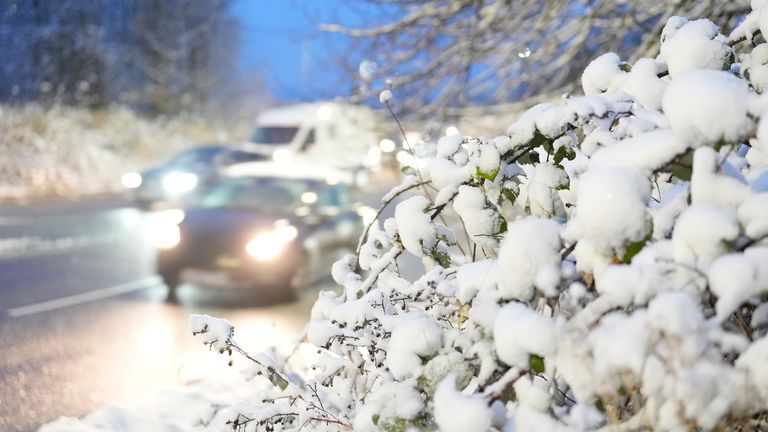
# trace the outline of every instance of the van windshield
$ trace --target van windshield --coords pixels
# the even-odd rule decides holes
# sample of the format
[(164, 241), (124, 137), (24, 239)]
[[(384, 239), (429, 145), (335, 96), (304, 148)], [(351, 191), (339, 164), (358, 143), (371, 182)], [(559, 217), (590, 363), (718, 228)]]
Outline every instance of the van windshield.
[(298, 127), (285, 127), (263, 126), (256, 129), (252, 137), (252, 142), (256, 143), (271, 144), (288, 144), (292, 142), (298, 131)]

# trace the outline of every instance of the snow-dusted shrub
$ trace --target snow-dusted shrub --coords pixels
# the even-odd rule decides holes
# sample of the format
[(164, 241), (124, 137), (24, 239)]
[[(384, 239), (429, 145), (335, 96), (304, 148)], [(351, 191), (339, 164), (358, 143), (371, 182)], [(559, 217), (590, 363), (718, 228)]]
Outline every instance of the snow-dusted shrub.
[[(309, 368), (296, 371), (284, 357), (252, 356), (255, 372), (271, 384), (260, 399), (220, 412), (217, 419), (239, 430), (474, 431), (689, 430), (765, 430), (768, 426), (768, 103), (756, 76), (745, 77), (736, 59), (753, 53), (752, 73), (762, 67), (764, 44), (752, 47), (743, 40), (763, 41), (755, 33), (766, 15), (755, 0), (755, 10), (730, 40), (710, 21), (672, 18), (664, 31), (660, 56), (628, 64), (610, 53), (589, 64), (582, 79), (585, 95), (565, 98), (561, 103), (533, 106), (504, 135), (492, 138), (450, 136), (438, 140), (436, 157), (385, 198), (387, 205), (404, 190), (416, 194), (397, 203), (394, 218), (376, 222), (363, 236), (358, 252), (336, 263), (332, 273), (341, 290), (319, 294), (305, 337), (319, 353)], [(238, 351), (229, 324), (196, 316), (192, 328), (223, 353)], [(410, 255), (422, 261), (424, 272), (417, 280), (404, 279), (397, 262)]]
[(99, 111), (67, 106), (54, 106), (50, 108), (30, 104), (25, 106), (0, 105), (0, 151), (4, 155), (0, 160), (0, 198), (23, 198), (42, 195), (78, 195), (107, 192), (119, 187), (120, 176), (127, 171), (145, 168), (193, 145), (210, 143), (228, 139), (228, 134), (224, 130), (201, 119), (183, 115), (168, 118), (146, 119), (123, 107), (114, 107)]

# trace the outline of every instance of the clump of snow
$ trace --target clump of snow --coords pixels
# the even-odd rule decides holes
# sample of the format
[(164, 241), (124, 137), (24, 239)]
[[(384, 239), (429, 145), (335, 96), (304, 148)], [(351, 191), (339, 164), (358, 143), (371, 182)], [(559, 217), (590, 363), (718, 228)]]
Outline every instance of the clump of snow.
[(430, 217), (426, 212), (430, 204), (428, 200), (422, 196), (414, 196), (398, 204), (395, 213), (395, 220), (398, 226), (400, 237), (406, 250), (417, 256), (423, 256), (436, 245), (435, 239), (437, 231)]
[(622, 88), (622, 90), (635, 98), (644, 108), (655, 111), (661, 109), (662, 105), (662, 98), (668, 84), (657, 76), (663, 71), (663, 66), (653, 59), (644, 58), (638, 60), (633, 66)]
[(466, 264), (458, 268), (457, 273), (458, 290), (457, 295), (457, 299), (463, 303), (467, 303), (472, 300), (479, 291), (488, 291), (495, 287), (498, 282), (498, 274), (497, 261), (489, 259)]
[(383, 104), (387, 103), (392, 99), (393, 95), (391, 90), (387, 89), (385, 89), (379, 93), (379, 102)]
[[(672, 17), (668, 22), (669, 30), (665, 27), (665, 38), (661, 46), (660, 58), (667, 63), (670, 76), (674, 78), (686, 71), (698, 69), (726, 69), (734, 55), (732, 49), (727, 45), (725, 37), (720, 34), (718, 26), (706, 19), (701, 19), (688, 22), (678, 27), (680, 23), (679, 17)], [(672, 27), (677, 29), (671, 31)]]
[(191, 314), (189, 317), (189, 330), (195, 335), (199, 335), (205, 344), (210, 345), (212, 349), (219, 351), (224, 351), (228, 346), (234, 330), (233, 326), (226, 320), (205, 315)]
[(709, 204), (697, 204), (686, 209), (680, 216), (675, 226), (672, 236), (675, 259), (684, 263), (709, 263), (713, 259), (727, 251), (728, 242), (734, 242), (739, 234), (739, 226), (734, 213), (726, 208)]
[(442, 344), (442, 330), (439, 324), (432, 318), (424, 313), (414, 312), (402, 317), (392, 330), (392, 334), (388, 346), (388, 352), (386, 364), (396, 377), (401, 378), (411, 375), (416, 375), (421, 366), (420, 356), (430, 356), (435, 354), (440, 348)]
[(497, 241), (494, 236), (498, 235), (500, 231), (501, 221), (497, 211), (493, 208), (487, 205), (485, 194), (480, 190), (474, 187), (463, 185), (458, 187), (458, 193), (453, 203), (453, 207), (464, 223), (468, 233), (473, 242), (482, 247), (496, 247)]
[(553, 355), (556, 347), (557, 332), (555, 324), (551, 319), (537, 313), (521, 303), (515, 302), (510, 302), (500, 309), (497, 315), (494, 326), (494, 345), (500, 360), (510, 366), (527, 369), (530, 363), (531, 354), (543, 357)]
[(709, 270), (708, 277), (711, 290), (717, 297), (716, 310), (717, 318), (721, 321), (726, 319), (743, 303), (760, 292), (762, 287), (758, 282), (758, 265), (743, 254), (726, 254), (715, 260)]
[(527, 143), (533, 139), (537, 131), (546, 137), (554, 138), (560, 136), (564, 130), (568, 120), (566, 111), (560, 106), (549, 103), (542, 103), (531, 108), (527, 111), (509, 128), (508, 132), (510, 140), (505, 142), (506, 146), (499, 146), (499, 152), (504, 153), (514, 147)]
[(682, 74), (672, 81), (665, 93), (662, 104), (673, 132), (680, 141), (692, 147), (711, 145), (721, 140), (730, 143), (737, 142), (749, 133), (754, 127), (753, 121), (748, 115), (749, 100), (753, 97), (744, 81), (724, 71), (706, 70), (693, 70)]
[(758, 94), (763, 94), (768, 87), (768, 43), (764, 43), (755, 47), (749, 55), (749, 56), (744, 59), (741, 70), (743, 75), (748, 77), (750, 82)]
[(434, 406), (435, 420), (441, 431), (446, 432), (485, 431), (490, 430), (492, 415), (486, 401), (460, 392), (455, 388), (455, 375), (449, 375), (437, 387), (434, 397)]
[(687, 150), (686, 146), (676, 139), (672, 132), (668, 130), (656, 130), (656, 131), (644, 133), (601, 149), (593, 154), (590, 160), (590, 167), (618, 167), (635, 168), (646, 174), (650, 174), (661, 168), (676, 156)]
[(593, 95), (618, 90), (627, 78), (626, 73), (620, 69), (621, 59), (614, 53), (607, 53), (590, 62), (587, 66), (583, 74), (581, 79), (583, 90), (586, 95)]
[(559, 271), (561, 242), (560, 237), (560, 225), (553, 221), (531, 217), (518, 220), (510, 224), (506, 235), (499, 250), (499, 291), (502, 298), (524, 300), (528, 300), (533, 296), (535, 288), (550, 296), (556, 293), (555, 289), (560, 279)]
[(573, 241), (586, 242), (602, 253), (609, 254), (624, 250), (629, 243), (640, 241), (647, 236), (650, 230), (650, 216), (645, 208), (651, 192), (648, 179), (635, 169), (617, 168), (600, 168), (589, 170), (581, 176), (578, 185), (577, 211), (566, 229), (565, 236)]

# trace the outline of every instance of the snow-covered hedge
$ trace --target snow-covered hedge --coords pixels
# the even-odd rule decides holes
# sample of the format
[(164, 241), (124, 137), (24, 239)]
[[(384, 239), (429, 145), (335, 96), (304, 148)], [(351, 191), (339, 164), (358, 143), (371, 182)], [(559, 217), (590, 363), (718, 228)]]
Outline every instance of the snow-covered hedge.
[(92, 111), (77, 107), (56, 106), (47, 109), (38, 105), (16, 106), (1, 105), (0, 110), (0, 152), (4, 155), (0, 160), (0, 198), (24, 198), (43, 195), (62, 195), (66, 196), (108, 192), (120, 186), (120, 175), (128, 171), (144, 168), (190, 146), (225, 140), (228, 132), (200, 119), (187, 116), (151, 120), (142, 118), (126, 108), (116, 107), (100, 111)]
[[(193, 316), (191, 329), (221, 353), (248, 355), (255, 373), (271, 387), (256, 400), (220, 411), (216, 421), (239, 430), (471, 431), (690, 430), (765, 430), (768, 426), (768, 116), (768, 95), (760, 95), (768, 83), (768, 45), (758, 33), (768, 34), (768, 10), (753, 0), (756, 9), (729, 39), (711, 21), (671, 18), (663, 31), (660, 56), (627, 63), (611, 52), (593, 60), (581, 77), (585, 96), (565, 97), (560, 104), (540, 104), (530, 109), (500, 137), (449, 136), (439, 140), (436, 157), (385, 198), (387, 203), (400, 196), (393, 218), (375, 222), (363, 237), (359, 250), (333, 266), (333, 278), (343, 289), (319, 294), (305, 338), (317, 347), (317, 360), (307, 369), (295, 369), (285, 356), (244, 354), (234, 342), (232, 325), (216, 318)], [(408, 254), (422, 259), (424, 274), (414, 282), (403, 278), (397, 262)]]

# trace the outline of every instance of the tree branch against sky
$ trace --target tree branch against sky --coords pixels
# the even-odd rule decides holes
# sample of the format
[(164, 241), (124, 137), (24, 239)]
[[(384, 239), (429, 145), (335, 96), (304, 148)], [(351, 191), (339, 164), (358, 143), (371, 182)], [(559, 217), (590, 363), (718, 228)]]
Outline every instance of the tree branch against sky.
[(325, 31), (350, 36), (360, 56), (346, 56), (349, 61), (366, 59), (376, 64), (377, 68), (368, 85), (362, 85), (354, 97), (362, 101), (388, 85), (392, 87), (403, 107), (415, 110), (422, 101), (444, 108), (515, 101), (536, 94), (566, 91), (572, 89), (585, 65), (600, 52), (615, 51), (624, 58), (635, 60), (657, 50), (661, 28), (668, 18), (674, 15), (707, 17), (723, 26), (726, 33), (750, 8), (747, 0), (722, 1), (712, 0), (700, 1), (588, 0), (568, 1), (546, 0), (366, 0), (356, 8), (368, 13), (373, 8), (381, 11), (383, 18), (370, 25), (371, 20), (342, 20), (320, 27)]

